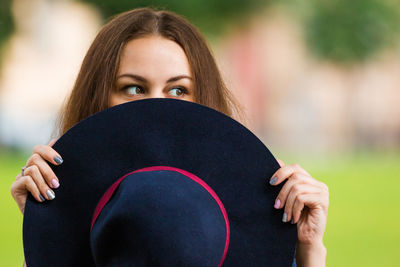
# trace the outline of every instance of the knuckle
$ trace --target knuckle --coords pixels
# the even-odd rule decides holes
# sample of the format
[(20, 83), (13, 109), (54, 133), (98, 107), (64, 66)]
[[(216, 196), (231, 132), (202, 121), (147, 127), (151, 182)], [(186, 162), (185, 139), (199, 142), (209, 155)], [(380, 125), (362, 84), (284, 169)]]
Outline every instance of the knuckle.
[(39, 169), (37, 165), (32, 165), (31, 168), (32, 172), (36, 174), (37, 173), (39, 172)]
[(36, 153), (40, 150), (41, 146), (39, 145), (35, 145), (33, 148), (33, 152)]
[(31, 167), (34, 165), (32, 165), (28, 167), (24, 170), (24, 174), (25, 176), (24, 177), (31, 175), (32, 169)]
[(296, 163), (292, 164), (292, 167), (295, 169), (299, 169), (300, 167), (300, 165)]
[(32, 176), (26, 176), (22, 177), (22, 182), (21, 180), (22, 184), (27, 185), (28, 185), (32, 182), (33, 184), (33, 181), (31, 177)]
[(41, 156), (37, 153), (34, 153), (31, 157), (32, 161), (35, 162), (39, 160), (40, 158), (41, 160)]
[(292, 181), (293, 180), (297, 181), (298, 180), (302, 177), (301, 176), (298, 172), (294, 172), (292, 175), (291, 179), (292, 177)]
[(294, 186), (293, 184), (292, 190), (295, 195), (299, 194), (301, 190), (300, 185), (299, 184), (295, 184)]
[(32, 175), (36, 174), (37, 170), (38, 172), (38, 167), (36, 165), (32, 165), (30, 166), (27, 168), (26, 168), (24, 173), (27, 174)]
[(26, 165), (27, 167), (36, 163), (34, 162), (38, 160), (38, 158), (39, 154), (35, 153), (33, 153), (28, 159), (26, 163)]
[(297, 199), (299, 203), (299, 206), (302, 202), (303, 204), (305, 200), (305, 195), (300, 194), (300, 195), (297, 196)]

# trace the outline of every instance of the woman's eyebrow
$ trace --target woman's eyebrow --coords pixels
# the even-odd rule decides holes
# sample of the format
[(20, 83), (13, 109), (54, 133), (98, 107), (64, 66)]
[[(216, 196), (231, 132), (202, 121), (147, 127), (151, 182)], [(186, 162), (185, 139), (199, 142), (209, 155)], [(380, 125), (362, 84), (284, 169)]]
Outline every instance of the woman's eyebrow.
[[(124, 77), (127, 77), (135, 79), (142, 82), (147, 82), (146, 78), (145, 78), (141, 76), (136, 74), (126, 73), (118, 76), (117, 79)], [(185, 79), (193, 80), (190, 76), (186, 75), (177, 75), (179, 76), (171, 77), (171, 78), (167, 80), (167, 83), (173, 82), (182, 79), (187, 78)]]
[(122, 74), (117, 77), (117, 79), (124, 77), (127, 77), (135, 79), (139, 81), (144, 82), (146, 83), (147, 81), (145, 78), (139, 75), (127, 73), (126, 74)]
[(184, 75), (179, 75), (174, 77), (173, 77), (167, 80), (167, 83), (173, 82), (178, 80), (186, 78), (186, 79), (193, 80), (190, 76)]

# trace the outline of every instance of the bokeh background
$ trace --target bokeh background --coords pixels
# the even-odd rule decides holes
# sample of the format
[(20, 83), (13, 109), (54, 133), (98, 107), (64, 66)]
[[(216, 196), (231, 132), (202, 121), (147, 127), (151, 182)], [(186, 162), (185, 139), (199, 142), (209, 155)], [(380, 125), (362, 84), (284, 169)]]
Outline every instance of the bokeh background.
[(213, 50), (226, 82), (243, 106), (245, 118), (242, 122), (262, 140), (276, 157), (288, 164), (298, 163), (314, 177), (326, 183), (330, 189), (330, 205), (327, 228), (324, 240), (328, 253), (328, 266), (398, 266), (398, 251), (400, 239), (399, 215), (400, 155), (400, 2), (396, 0), (286, 0), (276, 1), (248, 0), (157, 1), (113, 0), (0, 0), (0, 266), (21, 266), (23, 259), (22, 236), (22, 217), (10, 194), (10, 186), (32, 152), (35, 144), (47, 144), (52, 135), (55, 117), (63, 101), (71, 89), (85, 52), (99, 29), (115, 14), (137, 7), (149, 6), (169, 9), (186, 17), (204, 33)]

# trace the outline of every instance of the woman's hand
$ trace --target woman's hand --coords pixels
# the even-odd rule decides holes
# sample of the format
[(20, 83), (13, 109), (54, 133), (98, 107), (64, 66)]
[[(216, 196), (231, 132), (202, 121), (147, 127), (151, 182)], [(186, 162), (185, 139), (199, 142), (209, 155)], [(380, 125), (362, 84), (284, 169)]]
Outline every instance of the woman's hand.
[(286, 165), (280, 160), (278, 160), (281, 168), (274, 173), (270, 180), (270, 185), (278, 185), (287, 179), (288, 180), (282, 188), (276, 199), (274, 207), (278, 209), (284, 208), (284, 212), (282, 221), (285, 222), (297, 223), (298, 236), (297, 251), (296, 259), (299, 266), (323, 266), (325, 263), (326, 250), (323, 244), (323, 237), (325, 230), (327, 220), (329, 201), (329, 191), (327, 186), (323, 183), (316, 180), (298, 164)]
[(61, 157), (52, 147), (56, 140), (57, 139), (52, 139), (48, 145), (38, 145), (34, 147), (32, 156), (28, 159), (24, 170), (16, 176), (16, 180), (11, 187), (11, 193), (23, 215), (28, 192), (30, 192), (38, 202), (42, 202), (46, 200), (51, 200), (55, 198), (55, 193), (51, 188), (59, 188), (59, 181), (58, 179), (48, 164), (48, 162), (57, 165), (61, 164), (63, 160)]

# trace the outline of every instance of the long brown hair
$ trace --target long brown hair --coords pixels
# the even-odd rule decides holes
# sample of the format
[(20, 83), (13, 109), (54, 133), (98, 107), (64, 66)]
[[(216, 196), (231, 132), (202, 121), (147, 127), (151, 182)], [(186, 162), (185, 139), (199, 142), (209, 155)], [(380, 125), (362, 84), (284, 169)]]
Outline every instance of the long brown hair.
[(72, 91), (59, 113), (55, 135), (60, 136), (81, 120), (93, 114), (109, 107), (110, 94), (115, 86), (116, 78), (119, 66), (121, 52), (127, 42), (133, 39), (149, 35), (160, 35), (175, 42), (182, 47), (188, 59), (194, 79), (195, 102), (215, 109), (229, 116), (241, 113), (239, 104), (226, 87), (222, 79), (214, 58), (205, 40), (195, 27), (182, 17), (172, 12), (147, 8), (138, 8), (118, 15), (105, 25), (98, 34), (87, 52)]

